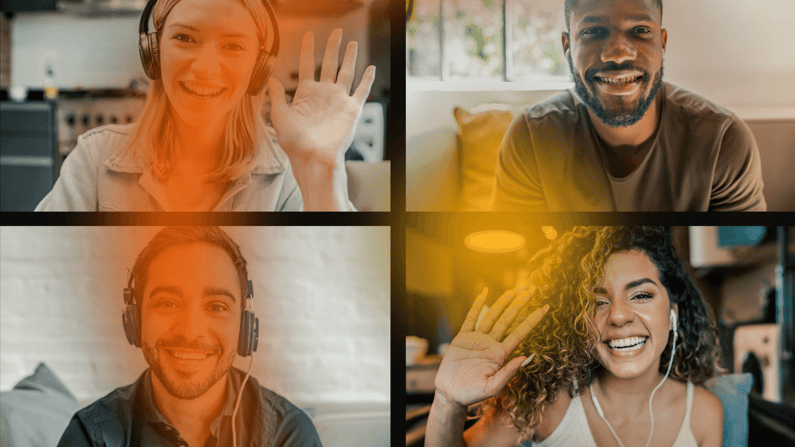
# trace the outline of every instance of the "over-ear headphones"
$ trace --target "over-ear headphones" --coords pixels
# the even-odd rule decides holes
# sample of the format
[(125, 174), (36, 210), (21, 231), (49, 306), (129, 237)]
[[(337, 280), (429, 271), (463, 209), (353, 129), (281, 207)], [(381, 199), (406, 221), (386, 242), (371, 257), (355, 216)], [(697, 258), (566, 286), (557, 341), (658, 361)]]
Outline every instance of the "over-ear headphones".
[[(261, 92), (272, 72), (279, 52), (280, 42), (278, 22), (274, 11), (268, 0), (261, 0), (270, 18), (273, 29), (273, 37), (270, 49), (266, 51), (264, 47), (260, 47), (256, 62), (254, 66), (247, 91), (248, 95), (256, 95)], [(147, 77), (154, 80), (161, 78), (160, 65), (160, 52), (157, 31), (149, 33), (148, 22), (157, 0), (149, 0), (143, 11), (139, 25), (139, 53), (143, 67)]]
[[(253, 285), (251, 280), (247, 281), (248, 290), (246, 301), (246, 308), (241, 314), (239, 338), (237, 348), (237, 354), (244, 357), (251, 355), (252, 352), (257, 350), (258, 342), (258, 334), (259, 324), (258, 319), (251, 310), (251, 301), (253, 298)], [(124, 290), (124, 301), (126, 306), (122, 316), (124, 331), (128, 341), (132, 345), (136, 347), (141, 347), (141, 330), (140, 305), (136, 299), (136, 293), (133, 287), (133, 276), (130, 275), (127, 286)]]

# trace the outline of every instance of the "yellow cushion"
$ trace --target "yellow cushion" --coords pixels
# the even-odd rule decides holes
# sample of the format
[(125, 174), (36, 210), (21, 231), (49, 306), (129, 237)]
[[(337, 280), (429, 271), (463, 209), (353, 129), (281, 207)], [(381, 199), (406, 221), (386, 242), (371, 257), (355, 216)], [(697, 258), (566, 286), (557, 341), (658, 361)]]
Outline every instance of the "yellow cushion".
[(456, 106), (453, 113), (459, 125), (458, 142), (458, 159), (460, 178), (460, 191), (457, 208), (461, 211), (488, 211), (493, 187), (499, 146), (504, 134), (514, 117), (514, 113), (502, 110), (490, 110), (473, 114)]

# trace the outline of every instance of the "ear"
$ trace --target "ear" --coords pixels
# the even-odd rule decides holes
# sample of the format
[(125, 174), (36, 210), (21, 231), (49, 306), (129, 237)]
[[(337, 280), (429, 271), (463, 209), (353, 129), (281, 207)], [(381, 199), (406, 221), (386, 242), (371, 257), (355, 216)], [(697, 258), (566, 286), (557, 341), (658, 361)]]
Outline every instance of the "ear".
[(667, 29), (664, 29), (664, 27), (661, 31), (661, 36), (663, 52), (664, 53), (666, 48), (667, 42)]
[(570, 48), (570, 37), (569, 33), (564, 31), (562, 34), (561, 38), (563, 50), (564, 50), (564, 55)]

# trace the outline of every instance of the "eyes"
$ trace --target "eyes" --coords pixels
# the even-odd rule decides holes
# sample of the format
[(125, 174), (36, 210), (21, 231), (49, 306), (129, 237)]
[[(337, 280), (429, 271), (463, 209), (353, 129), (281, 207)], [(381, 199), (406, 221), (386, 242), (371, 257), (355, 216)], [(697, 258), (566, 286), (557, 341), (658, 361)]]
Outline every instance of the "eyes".
[[(654, 298), (654, 295), (648, 292), (642, 291), (634, 293), (629, 297), (630, 301), (639, 302), (644, 302)], [(606, 305), (610, 304), (610, 301), (602, 297), (597, 296), (596, 299), (596, 308), (598, 309)]]
[[(608, 36), (610, 31), (605, 27), (591, 27), (583, 30), (580, 34), (584, 39), (593, 40), (597, 40)], [(644, 39), (653, 37), (653, 32), (651, 28), (647, 26), (638, 26), (630, 29), (630, 34)]]
[[(156, 301), (152, 307), (156, 310), (164, 311), (165, 312), (178, 309), (180, 305), (174, 300), (165, 298), (160, 300)], [(224, 302), (211, 302), (206, 305), (205, 309), (212, 313), (218, 314), (228, 312), (231, 310)]]
[[(184, 45), (196, 43), (192, 36), (184, 33), (177, 33), (172, 36), (172, 39), (178, 41), (179, 43)], [(247, 50), (243, 45), (235, 42), (231, 42), (226, 44), (221, 48), (234, 52), (239, 52)]]

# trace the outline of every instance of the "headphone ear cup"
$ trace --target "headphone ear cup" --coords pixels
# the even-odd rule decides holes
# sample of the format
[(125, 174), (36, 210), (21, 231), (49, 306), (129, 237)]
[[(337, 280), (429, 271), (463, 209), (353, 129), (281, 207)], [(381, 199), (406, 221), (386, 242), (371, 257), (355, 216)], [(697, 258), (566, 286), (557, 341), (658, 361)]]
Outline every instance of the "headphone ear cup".
[(144, 71), (147, 77), (154, 80), (160, 78), (159, 57), (159, 49), (157, 37), (157, 33), (142, 34), (140, 37), (139, 44), (139, 53)]
[(159, 63), (160, 58), (159, 51), (159, 44), (157, 34), (154, 32), (148, 34), (148, 39), (150, 47), (150, 53), (151, 57), (149, 78), (153, 79), (159, 79), (161, 75)]
[(136, 347), (141, 347), (140, 322), (140, 318), (137, 306), (133, 305), (127, 305), (123, 315), (123, 325), (126, 337), (130, 344)]
[(254, 67), (247, 92), (250, 95), (255, 96), (262, 92), (268, 79), (271, 75), (275, 64), (275, 58), (271, 57), (269, 53), (261, 49)]

